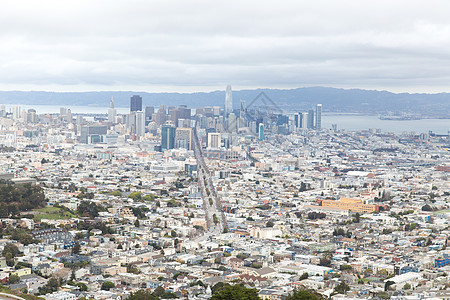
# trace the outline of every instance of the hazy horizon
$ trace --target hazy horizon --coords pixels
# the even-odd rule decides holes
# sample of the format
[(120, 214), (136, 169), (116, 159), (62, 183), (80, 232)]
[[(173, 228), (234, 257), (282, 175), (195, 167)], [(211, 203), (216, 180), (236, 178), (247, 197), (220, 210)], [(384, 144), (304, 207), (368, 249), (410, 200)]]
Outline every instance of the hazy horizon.
[[(0, 92), (33, 92), (56, 93), (90, 93), (119, 92), (142, 93), (155, 93), (168, 94), (172, 93), (185, 94), (206, 93), (225, 92), (226, 85), (221, 88), (220, 87), (214, 88), (205, 87), (197, 90), (191, 89), (185, 91), (183, 90), (143, 90), (121, 89), (114, 89), (106, 90), (108, 89), (88, 90), (53, 90), (35, 89), (31, 90), (23, 89), (14, 89), (9, 90), (5, 89), (0, 89)], [(401, 91), (396, 91), (392, 89), (374, 88), (350, 87), (340, 87), (321, 85), (304, 86), (282, 87), (240, 87), (236, 88), (231, 84), (233, 92), (260, 90), (277, 90), (286, 91), (307, 88), (330, 88), (344, 90), (359, 90), (381, 92), (386, 92), (396, 94), (423, 94), (427, 95), (449, 93), (450, 91), (423, 92)]]
[(225, 3), (200, 0), (152, 2), (140, 0), (122, 1), (44, 1), (19, 0), (2, 3), (0, 35), (0, 90), (74, 92), (97, 91), (200, 92), (222, 90), (228, 83), (240, 89), (269, 88), (289, 89), (301, 86), (320, 86), (416, 93), (432, 93), (449, 92), (450, 64), (450, 22), (447, 13), (450, 3), (446, 1), (338, 1), (325, 0), (312, 2), (294, 1), (277, 2), (273, 1), (229, 1)]

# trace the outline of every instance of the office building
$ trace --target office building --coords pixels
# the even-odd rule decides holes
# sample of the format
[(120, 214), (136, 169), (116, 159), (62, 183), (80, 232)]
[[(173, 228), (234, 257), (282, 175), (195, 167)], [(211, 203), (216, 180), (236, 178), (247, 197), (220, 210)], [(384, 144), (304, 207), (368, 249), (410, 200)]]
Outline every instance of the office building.
[(12, 110), (12, 117), (14, 120), (18, 120), (20, 118), (21, 114), (21, 110), (20, 106), (14, 106)]
[(152, 114), (153, 115), (155, 110), (154, 107), (155, 106), (146, 106), (145, 109), (145, 116), (146, 126), (149, 123), (152, 118)]
[(186, 107), (185, 105), (182, 105), (178, 107), (179, 113), (179, 118), (182, 119), (191, 119), (191, 109)]
[(183, 148), (188, 150), (192, 150), (193, 131), (192, 128), (176, 128), (175, 137), (175, 148)]
[(207, 147), (210, 148), (215, 148), (215, 149), (220, 147), (221, 145), (221, 134), (219, 133), (214, 132), (210, 132), (209, 134), (208, 132), (208, 139)]
[(306, 118), (304, 113), (298, 113), (294, 115), (294, 126), (297, 128), (305, 128), (305, 118)]
[(142, 97), (138, 95), (133, 95), (130, 99), (130, 112), (137, 111), (142, 111)]
[(237, 132), (237, 122), (236, 115), (234, 113), (230, 113), (228, 116), (227, 123), (227, 127), (229, 132)]
[(240, 115), (238, 116), (242, 117), (245, 117), (246, 111), (246, 104), (245, 100), (241, 100), (240, 105)]
[(36, 110), (34, 109), (28, 109), (27, 116), (27, 123), (37, 123), (38, 121), (38, 116), (37, 118)]
[(152, 121), (156, 123), (157, 126), (159, 126), (165, 123), (167, 119), (166, 108), (166, 106), (165, 105), (161, 105), (156, 113), (153, 113), (152, 117)]
[(321, 120), (322, 108), (322, 104), (317, 104), (316, 108), (315, 125), (315, 129), (317, 130), (321, 130), (322, 126)]
[(259, 124), (258, 133), (258, 138), (260, 141), (264, 140), (264, 124), (262, 123)]
[(99, 125), (88, 125), (84, 126), (81, 126), (81, 129), (80, 142), (86, 144), (91, 144), (100, 143), (104, 141), (104, 137), (107, 133), (107, 126)]
[(141, 137), (145, 135), (145, 116), (143, 111), (137, 111), (134, 116), (135, 116), (136, 119), (135, 124), (135, 133), (136, 135)]
[(161, 130), (161, 149), (162, 151), (175, 148), (175, 139), (176, 129), (174, 126), (170, 125), (162, 125)]
[(214, 117), (215, 116), (219, 116), (220, 114), (221, 107), (219, 106), (214, 106), (212, 109)]
[(313, 111), (312, 109), (308, 111), (307, 120), (307, 128), (310, 129), (314, 129), (314, 109)]
[(361, 200), (357, 199), (345, 198), (341, 198), (338, 200), (331, 200), (327, 199), (323, 200), (321, 199), (319, 200), (322, 207), (327, 208), (337, 209), (362, 214), (366, 213), (379, 212), (379, 205), (366, 204)]
[(224, 116), (227, 117), (233, 111), (232, 94), (232, 90), (231, 85), (227, 85), (226, 90), (225, 102), (224, 109)]

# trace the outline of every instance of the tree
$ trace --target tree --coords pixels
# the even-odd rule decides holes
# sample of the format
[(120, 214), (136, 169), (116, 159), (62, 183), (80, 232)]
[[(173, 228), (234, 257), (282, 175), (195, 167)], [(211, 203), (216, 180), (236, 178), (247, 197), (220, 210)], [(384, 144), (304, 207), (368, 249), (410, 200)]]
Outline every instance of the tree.
[(163, 292), (165, 293), (159, 297), (162, 299), (174, 299), (178, 298), (177, 294), (174, 293), (169, 291), (165, 291), (167, 292)]
[(390, 287), (390, 286), (395, 284), (395, 282), (393, 281), (387, 280), (389, 281), (386, 281), (384, 288), (385, 291), (389, 291)]
[(81, 232), (77, 232), (79, 233), (76, 233), (75, 238), (77, 240), (79, 240), (84, 238), (87, 236), (83, 233)]
[(319, 300), (326, 299), (326, 298), (315, 292), (311, 290), (294, 290), (293, 293), (289, 294), (286, 298), (283, 299), (287, 300)]
[(39, 185), (32, 186), (31, 184), (19, 185), (6, 184), (2, 183), (0, 186), (0, 217), (4, 217), (15, 216), (20, 214), (20, 212), (27, 211), (37, 208), (45, 206), (46, 202), (44, 193), (42, 189)]
[(76, 242), (72, 249), (71, 253), (74, 254), (79, 254), (81, 251), (81, 245), (77, 242)]
[(350, 265), (349, 265), (343, 264), (345, 265), (341, 265), (340, 268), (341, 271), (352, 270), (352, 266)]
[(324, 213), (313, 212), (309, 212), (308, 215), (308, 219), (313, 220), (318, 219), (322, 219), (326, 218), (326, 214)]
[(40, 287), (39, 288), (39, 294), (44, 295), (44, 294), (56, 292), (59, 286), (60, 286), (60, 282), (55, 278), (53, 277), (51, 278), (50, 278), (44, 286)]
[(140, 227), (140, 223), (139, 220), (137, 220), (134, 222), (134, 226), (136, 227)]
[(246, 288), (245, 286), (240, 284), (235, 284), (237, 285), (226, 285), (221, 289), (220, 289), (214, 293), (210, 299), (213, 300), (243, 300), (241, 299), (250, 300), (260, 300), (258, 293), (259, 292), (255, 289)]
[(304, 280), (308, 278), (309, 277), (308, 273), (304, 272), (306, 273), (304, 273), (300, 276), (300, 280)]
[(80, 215), (89, 217), (94, 218), (98, 217), (100, 209), (100, 207), (96, 204), (94, 202), (86, 201), (82, 201), (79, 205), (77, 209), (77, 210)]
[(219, 220), (216, 214), (213, 214), (213, 221), (215, 225), (216, 223), (216, 226), (219, 222)]
[(110, 282), (111, 281), (106, 281), (104, 282), (103, 282), (101, 286), (101, 290), (104, 290), (109, 291), (111, 289), (115, 287), (114, 283)]
[(411, 285), (409, 283), (405, 283), (405, 285), (403, 287), (404, 290), (410, 290), (411, 289)]
[[(12, 244), (6, 244), (3, 249), (2, 254), (5, 258), (6, 257), (8, 256), (10, 259), (13, 258), (19, 254), (20, 252), (17, 246)], [(10, 255), (8, 255), (9, 252)]]
[(25, 244), (23, 245), (28, 245), (36, 242), (32, 236), (22, 229), (12, 228), (11, 228), (12, 232), (11, 239), (18, 241), (21, 243)]
[(220, 290), (224, 288), (226, 284), (223, 282), (219, 282), (217, 283), (213, 286), (211, 288), (212, 293), (214, 294), (218, 292)]
[(331, 266), (331, 261), (329, 257), (323, 256), (320, 259), (319, 264), (320, 266), (324, 266), (329, 267)]
[(347, 284), (346, 282), (342, 281), (334, 288), (334, 291), (340, 294), (345, 294), (348, 290), (349, 292), (350, 288)]
[(88, 289), (87, 285), (81, 282), (79, 283), (77, 283), (76, 286), (78, 286), (82, 292), (85, 291), (89, 290)]
[(175, 230), (171, 230), (171, 236), (173, 237), (177, 237), (177, 234)]
[(127, 299), (128, 300), (159, 300), (160, 298), (152, 293), (151, 291), (147, 290), (139, 290), (135, 292), (130, 294)]
[(20, 277), (19, 276), (15, 274), (11, 274), (8, 279), (8, 283), (11, 284), (12, 284), (16, 283), (20, 281)]
[(338, 229), (334, 229), (333, 234), (333, 236), (345, 236), (345, 230), (342, 228), (336, 228)]
[(158, 286), (153, 292), (153, 296), (154, 295), (158, 297), (162, 296), (165, 292), (165, 290), (162, 286)]
[(266, 223), (266, 227), (273, 227), (274, 226), (274, 222), (271, 220), (270, 220)]
[(424, 211), (432, 211), (432, 207), (428, 204), (425, 205), (421, 208), (423, 212)]
[(137, 201), (141, 200), (142, 196), (142, 193), (140, 192), (134, 192), (130, 194), (129, 193), (128, 198), (134, 199), (133, 200)]

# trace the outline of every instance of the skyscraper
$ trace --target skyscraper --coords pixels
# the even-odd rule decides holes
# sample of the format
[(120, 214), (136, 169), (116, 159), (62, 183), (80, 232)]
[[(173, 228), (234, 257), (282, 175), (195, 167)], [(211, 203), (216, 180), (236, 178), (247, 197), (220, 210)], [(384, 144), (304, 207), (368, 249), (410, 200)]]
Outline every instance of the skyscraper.
[(146, 106), (145, 109), (145, 116), (146, 124), (152, 119), (152, 115), (153, 115), (155, 110), (153, 106)]
[(114, 104), (113, 97), (111, 97), (110, 106), (110, 108), (108, 110), (108, 122), (111, 123), (115, 123), (116, 113), (116, 109), (114, 108)]
[(314, 129), (314, 109), (313, 111), (312, 109), (308, 111), (307, 120), (307, 128), (310, 129)]
[(161, 149), (162, 151), (170, 149), (174, 149), (175, 145), (175, 139), (176, 129), (174, 126), (170, 125), (162, 125), (161, 132)]
[(315, 125), (315, 129), (317, 130), (321, 130), (322, 126), (321, 125), (321, 118), (322, 108), (322, 104), (317, 104), (316, 108)]
[(138, 95), (133, 95), (130, 99), (130, 112), (137, 111), (142, 111), (142, 97), (141, 97)]
[(221, 134), (219, 133), (211, 132), (209, 133), (208, 134), (208, 141), (207, 146), (210, 148), (219, 148), (221, 143)]
[(305, 126), (305, 114), (300, 112), (294, 115), (294, 124), (296, 128), (304, 128)]
[(231, 113), (233, 109), (232, 96), (232, 90), (231, 85), (227, 85), (226, 89), (226, 93), (224, 111), (224, 116), (226, 117)]
[(103, 142), (104, 138), (104, 137), (107, 133), (107, 128), (106, 126), (98, 125), (89, 125), (85, 126), (81, 126), (81, 129), (80, 142), (86, 144), (92, 144), (99, 143)]
[(236, 132), (237, 130), (237, 122), (236, 115), (234, 113), (230, 113), (228, 116), (228, 120), (227, 127), (229, 132)]
[(135, 131), (137, 136), (141, 136), (141, 137), (145, 135), (145, 116), (143, 111), (137, 111), (135, 115), (136, 120), (135, 125), (136, 126)]
[(178, 148), (184, 148), (188, 150), (192, 150), (192, 145), (193, 133), (192, 128), (176, 128), (175, 137), (175, 147)]
[(261, 123), (259, 124), (258, 137), (258, 138), (260, 141), (264, 140), (264, 125), (265, 124)]
[(241, 100), (240, 103), (240, 115), (238, 116), (243, 117), (244, 117), (246, 113), (246, 102), (245, 100)]

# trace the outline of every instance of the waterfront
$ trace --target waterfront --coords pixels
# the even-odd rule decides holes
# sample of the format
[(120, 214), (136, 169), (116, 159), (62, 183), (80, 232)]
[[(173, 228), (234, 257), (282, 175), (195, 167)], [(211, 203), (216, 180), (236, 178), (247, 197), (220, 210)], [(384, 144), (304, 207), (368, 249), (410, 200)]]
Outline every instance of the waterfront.
[(432, 119), (410, 120), (380, 120), (377, 115), (344, 114), (338, 114), (329, 113), (323, 114), (322, 121), (322, 128), (332, 128), (332, 124), (337, 124), (337, 129), (356, 130), (361, 130), (373, 128), (379, 129), (383, 132), (392, 132), (398, 134), (405, 132), (426, 133), (430, 131), (436, 134), (447, 134), (450, 129), (450, 119)]
[[(410, 120), (380, 120), (378, 115), (373, 115), (333, 113), (324, 113), (322, 119), (322, 128), (327, 129), (331, 129), (333, 124), (337, 124), (337, 129), (354, 130), (366, 130), (372, 128), (381, 129), (382, 132), (392, 132), (398, 134), (405, 132), (426, 133), (430, 131), (436, 134), (447, 134), (450, 129), (450, 119), (432, 119)], [(35, 109), (38, 114), (51, 113), (59, 113), (61, 107), (71, 108), (72, 113), (107, 114), (108, 107), (92, 106), (71, 106), (49, 105), (19, 105), (21, 108), (26, 110), (31, 108)], [(129, 112), (129, 107), (116, 107), (118, 114), (125, 114)], [(8, 112), (16, 105), (12, 104), (4, 104)]]

